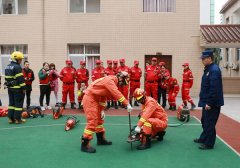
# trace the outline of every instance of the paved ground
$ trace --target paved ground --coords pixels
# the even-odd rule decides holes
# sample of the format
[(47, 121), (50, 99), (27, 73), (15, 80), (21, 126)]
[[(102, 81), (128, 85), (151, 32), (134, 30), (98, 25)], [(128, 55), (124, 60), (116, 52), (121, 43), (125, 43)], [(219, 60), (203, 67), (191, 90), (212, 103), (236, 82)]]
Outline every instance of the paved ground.
[[(231, 118), (240, 123), (240, 95), (224, 95), (224, 98), (225, 104), (222, 108), (221, 112)], [(4, 106), (7, 106), (8, 104), (8, 96), (6, 90), (1, 89), (0, 92), (0, 97)], [(39, 93), (35, 92), (34, 92), (31, 97), (32, 97), (32, 101), (31, 104), (34, 105), (39, 105)], [(53, 93), (51, 95), (50, 105), (53, 106), (56, 104), (55, 99)], [(182, 103), (181, 101), (181, 97), (177, 97), (177, 103), (178, 105)], [(199, 101), (198, 97), (193, 97), (194, 101), (197, 105), (198, 99)], [(61, 100), (61, 94), (59, 94), (59, 100)], [(59, 93), (61, 93), (60, 91)]]

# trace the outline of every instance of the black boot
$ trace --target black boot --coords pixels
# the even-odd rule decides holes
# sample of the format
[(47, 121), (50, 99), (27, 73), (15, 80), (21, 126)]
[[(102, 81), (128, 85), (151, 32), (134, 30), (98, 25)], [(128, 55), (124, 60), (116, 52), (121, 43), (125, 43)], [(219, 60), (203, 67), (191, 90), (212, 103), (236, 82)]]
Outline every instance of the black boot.
[(98, 132), (100, 133), (96, 133), (97, 139), (97, 144), (100, 145), (112, 145), (112, 142), (111, 141), (107, 141), (104, 136), (104, 132)]
[(107, 108), (108, 110), (111, 106), (111, 104), (109, 100), (107, 103)]
[(89, 153), (96, 153), (96, 149), (90, 146), (89, 143), (91, 141), (86, 138), (82, 137), (81, 151)]
[(62, 103), (61, 105), (65, 110), (66, 103)]
[(143, 139), (141, 144), (137, 146), (137, 149), (140, 150), (144, 150), (148, 148), (151, 148), (151, 140), (150, 136), (152, 135), (143, 135), (142, 139), (143, 137)]
[(172, 106), (172, 109), (170, 110), (175, 111), (176, 110), (176, 106)]
[(129, 103), (132, 107), (132, 100), (129, 100)]
[(172, 106), (171, 107), (170, 105), (169, 110), (172, 110)]
[(196, 105), (194, 104), (191, 105), (191, 110), (194, 110), (196, 107)]
[(71, 109), (76, 109), (75, 104), (76, 103), (71, 103)]
[(111, 101), (111, 107), (114, 107), (114, 101)]
[(117, 109), (118, 109), (118, 105), (117, 102), (114, 102), (114, 108)]
[(160, 131), (162, 132), (159, 132), (155, 135), (158, 136), (157, 140), (160, 141), (162, 141), (164, 136), (166, 132), (164, 131)]
[(134, 106), (139, 106), (139, 105), (136, 100), (134, 103)]
[(78, 109), (82, 109), (81, 101), (80, 103), (79, 101), (78, 108)]

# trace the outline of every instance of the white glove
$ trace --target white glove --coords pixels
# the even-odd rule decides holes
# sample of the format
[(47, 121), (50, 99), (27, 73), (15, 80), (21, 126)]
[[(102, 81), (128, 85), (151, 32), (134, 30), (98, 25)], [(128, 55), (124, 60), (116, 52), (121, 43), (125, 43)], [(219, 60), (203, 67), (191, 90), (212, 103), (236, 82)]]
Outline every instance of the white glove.
[(105, 112), (103, 111), (101, 111), (101, 119), (104, 119), (105, 117)]
[(137, 126), (135, 129), (135, 132), (140, 133), (141, 131), (141, 127)]
[(130, 114), (131, 113), (132, 109), (131, 105), (129, 103), (127, 106), (127, 110)]

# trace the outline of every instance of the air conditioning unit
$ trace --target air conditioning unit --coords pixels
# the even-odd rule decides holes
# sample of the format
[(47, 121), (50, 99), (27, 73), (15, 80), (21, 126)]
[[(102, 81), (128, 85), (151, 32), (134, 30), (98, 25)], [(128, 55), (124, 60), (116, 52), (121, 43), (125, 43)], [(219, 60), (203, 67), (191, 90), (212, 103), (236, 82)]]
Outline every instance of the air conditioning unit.
[(228, 68), (229, 64), (230, 63), (226, 62), (224, 64), (223, 62), (223, 67), (226, 68)]
[(233, 63), (233, 65), (231, 69), (234, 70), (239, 70), (239, 63)]

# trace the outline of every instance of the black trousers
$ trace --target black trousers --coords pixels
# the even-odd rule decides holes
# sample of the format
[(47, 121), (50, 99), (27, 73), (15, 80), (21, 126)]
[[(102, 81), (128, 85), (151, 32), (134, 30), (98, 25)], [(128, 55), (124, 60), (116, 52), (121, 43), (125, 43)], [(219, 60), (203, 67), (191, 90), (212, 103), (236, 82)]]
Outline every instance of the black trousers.
[(39, 97), (40, 106), (43, 106), (43, 103), (44, 95), (46, 95), (46, 102), (47, 106), (49, 106), (50, 100), (50, 96), (51, 90), (50, 85), (40, 85), (40, 99)]
[(26, 95), (26, 104), (27, 108), (30, 106), (31, 102), (31, 97), (30, 99), (31, 95), (32, 87), (31, 85), (26, 85), (27, 88), (26, 93), (24, 96)]
[(210, 147), (214, 147), (215, 142), (216, 138), (216, 129), (215, 127), (217, 123), (219, 116), (221, 108), (222, 107), (211, 107), (211, 109), (209, 110), (202, 109), (202, 116), (201, 120), (203, 131), (200, 136), (200, 140), (206, 145)]
[(9, 88), (8, 91), (9, 100), (8, 113), (8, 117), (14, 121), (15, 120), (21, 120), (21, 115), (23, 108), (24, 98), (24, 94), (22, 90), (17, 89), (13, 89)]
[(161, 101), (161, 96), (162, 98), (162, 106), (166, 106), (166, 89), (162, 89), (161, 87), (158, 87), (158, 102), (160, 105)]

